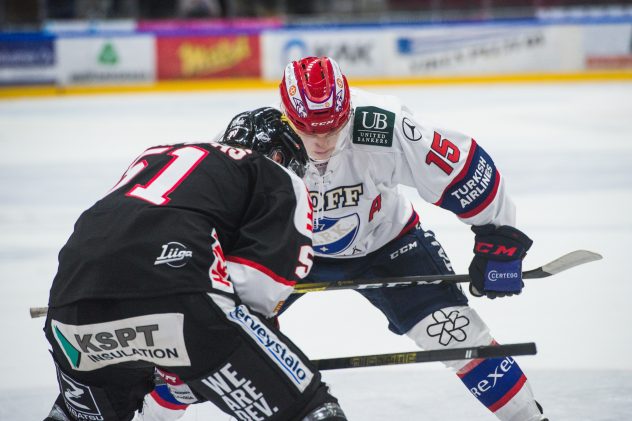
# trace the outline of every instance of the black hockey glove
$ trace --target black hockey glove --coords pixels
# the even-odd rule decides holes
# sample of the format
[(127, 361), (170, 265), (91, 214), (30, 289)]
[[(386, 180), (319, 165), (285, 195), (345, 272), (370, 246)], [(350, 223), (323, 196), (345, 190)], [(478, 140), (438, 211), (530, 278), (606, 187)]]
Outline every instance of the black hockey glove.
[(522, 279), (522, 261), (531, 246), (533, 241), (518, 229), (504, 225), (499, 227), (490, 224), (482, 226), (472, 226), (472, 230), (475, 234), (474, 257), (469, 267), (470, 283), (470, 292), (475, 296), (480, 297), (484, 295), (490, 298), (509, 296), (520, 293), (524, 285)]

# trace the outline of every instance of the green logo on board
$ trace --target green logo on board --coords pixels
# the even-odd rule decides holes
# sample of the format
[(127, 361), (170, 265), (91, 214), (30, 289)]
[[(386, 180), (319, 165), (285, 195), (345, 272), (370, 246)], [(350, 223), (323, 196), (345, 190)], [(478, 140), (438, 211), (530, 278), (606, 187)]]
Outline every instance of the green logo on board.
[(112, 43), (108, 42), (102, 48), (98, 58), (99, 63), (106, 65), (114, 65), (118, 63), (119, 59), (118, 55)]

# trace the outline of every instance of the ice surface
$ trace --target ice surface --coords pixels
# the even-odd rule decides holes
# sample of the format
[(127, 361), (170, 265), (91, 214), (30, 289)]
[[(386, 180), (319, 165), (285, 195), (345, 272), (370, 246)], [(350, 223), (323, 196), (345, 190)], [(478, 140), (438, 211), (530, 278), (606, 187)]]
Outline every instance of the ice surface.
[[(340, 401), (350, 421), (490, 421), (498, 420), (487, 412), (463, 387), (460, 381), (444, 369), (422, 369), (419, 365), (393, 368), (374, 368), (332, 371), (325, 374), (325, 378)], [(625, 372), (610, 370), (547, 370), (535, 369), (529, 371), (529, 378), (551, 420), (558, 421), (629, 421), (632, 410), (632, 382), (629, 371)], [(57, 394), (56, 388), (52, 386), (21, 389), (6, 389), (0, 399), (0, 420), (41, 420), (48, 411)], [(181, 421), (228, 421), (233, 419), (208, 404), (199, 404), (189, 408)]]
[[(632, 420), (632, 280), (628, 272), (632, 227), (632, 83), (487, 85), (370, 89), (397, 95), (425, 121), (471, 134), (494, 157), (518, 206), (519, 226), (536, 241), (524, 263), (528, 270), (574, 249), (586, 249), (601, 253), (605, 258), (548, 278), (530, 280), (521, 296), (503, 300), (472, 299), (471, 304), (479, 311), (500, 343), (536, 341), (540, 354), (519, 359), (552, 420)], [(56, 254), (67, 238), (77, 217), (115, 183), (132, 159), (146, 147), (166, 143), (209, 140), (239, 111), (269, 104), (275, 100), (275, 91), (114, 95), (2, 101), (0, 105), (0, 328), (3, 333), (0, 368), (3, 375), (0, 420), (42, 420), (55, 397), (55, 375), (41, 330), (43, 319), (29, 319), (28, 307), (46, 304), (49, 286), (56, 269)], [(352, 420), (494, 420), (439, 363), (412, 366), (333, 371), (324, 374)], [(355, 292), (344, 291), (308, 294), (280, 318), (283, 329), (312, 358), (413, 350), (410, 340), (388, 333), (383, 316)], [(424, 226), (433, 230), (451, 258), (457, 272), (466, 272), (471, 254), (472, 233), (451, 214), (421, 202), (410, 189), (404, 188), (419, 209)], [(186, 420), (228, 420), (206, 404), (189, 410)]]

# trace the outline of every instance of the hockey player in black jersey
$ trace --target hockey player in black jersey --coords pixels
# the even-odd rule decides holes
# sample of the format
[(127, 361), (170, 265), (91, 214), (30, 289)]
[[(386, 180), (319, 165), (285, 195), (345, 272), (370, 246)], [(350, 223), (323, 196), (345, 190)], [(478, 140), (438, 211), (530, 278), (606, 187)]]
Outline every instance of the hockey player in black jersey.
[(143, 397), (154, 389), (154, 372), (159, 372), (181, 402), (209, 401), (239, 420), (346, 420), (342, 411), (308, 358), (274, 326), (272, 319), (297, 282), (308, 274), (312, 264), (312, 209), (304, 183), (300, 180), (308, 157), (300, 139), (275, 109), (266, 108), (239, 114), (231, 122), (219, 143), (188, 143), (151, 147), (134, 161), (113, 188), (78, 219), (72, 235), (59, 254), (59, 267), (51, 289), (45, 333), (51, 347), (61, 393), (46, 420), (131, 420), (142, 405)]

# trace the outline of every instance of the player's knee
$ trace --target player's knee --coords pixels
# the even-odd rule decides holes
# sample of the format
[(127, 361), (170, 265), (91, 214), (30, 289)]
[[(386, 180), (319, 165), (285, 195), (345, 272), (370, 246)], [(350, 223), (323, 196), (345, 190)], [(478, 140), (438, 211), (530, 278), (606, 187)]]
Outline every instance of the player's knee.
[[(420, 348), (429, 350), (489, 345), (494, 342), (487, 326), (482, 320), (475, 310), (468, 306), (456, 306), (436, 310), (416, 324), (413, 328), (406, 333)], [(445, 365), (458, 371), (467, 365), (469, 360), (444, 361)]]
[(312, 411), (305, 417), (300, 421), (346, 421), (347, 419), (341, 407), (337, 403), (333, 402), (326, 402)]

